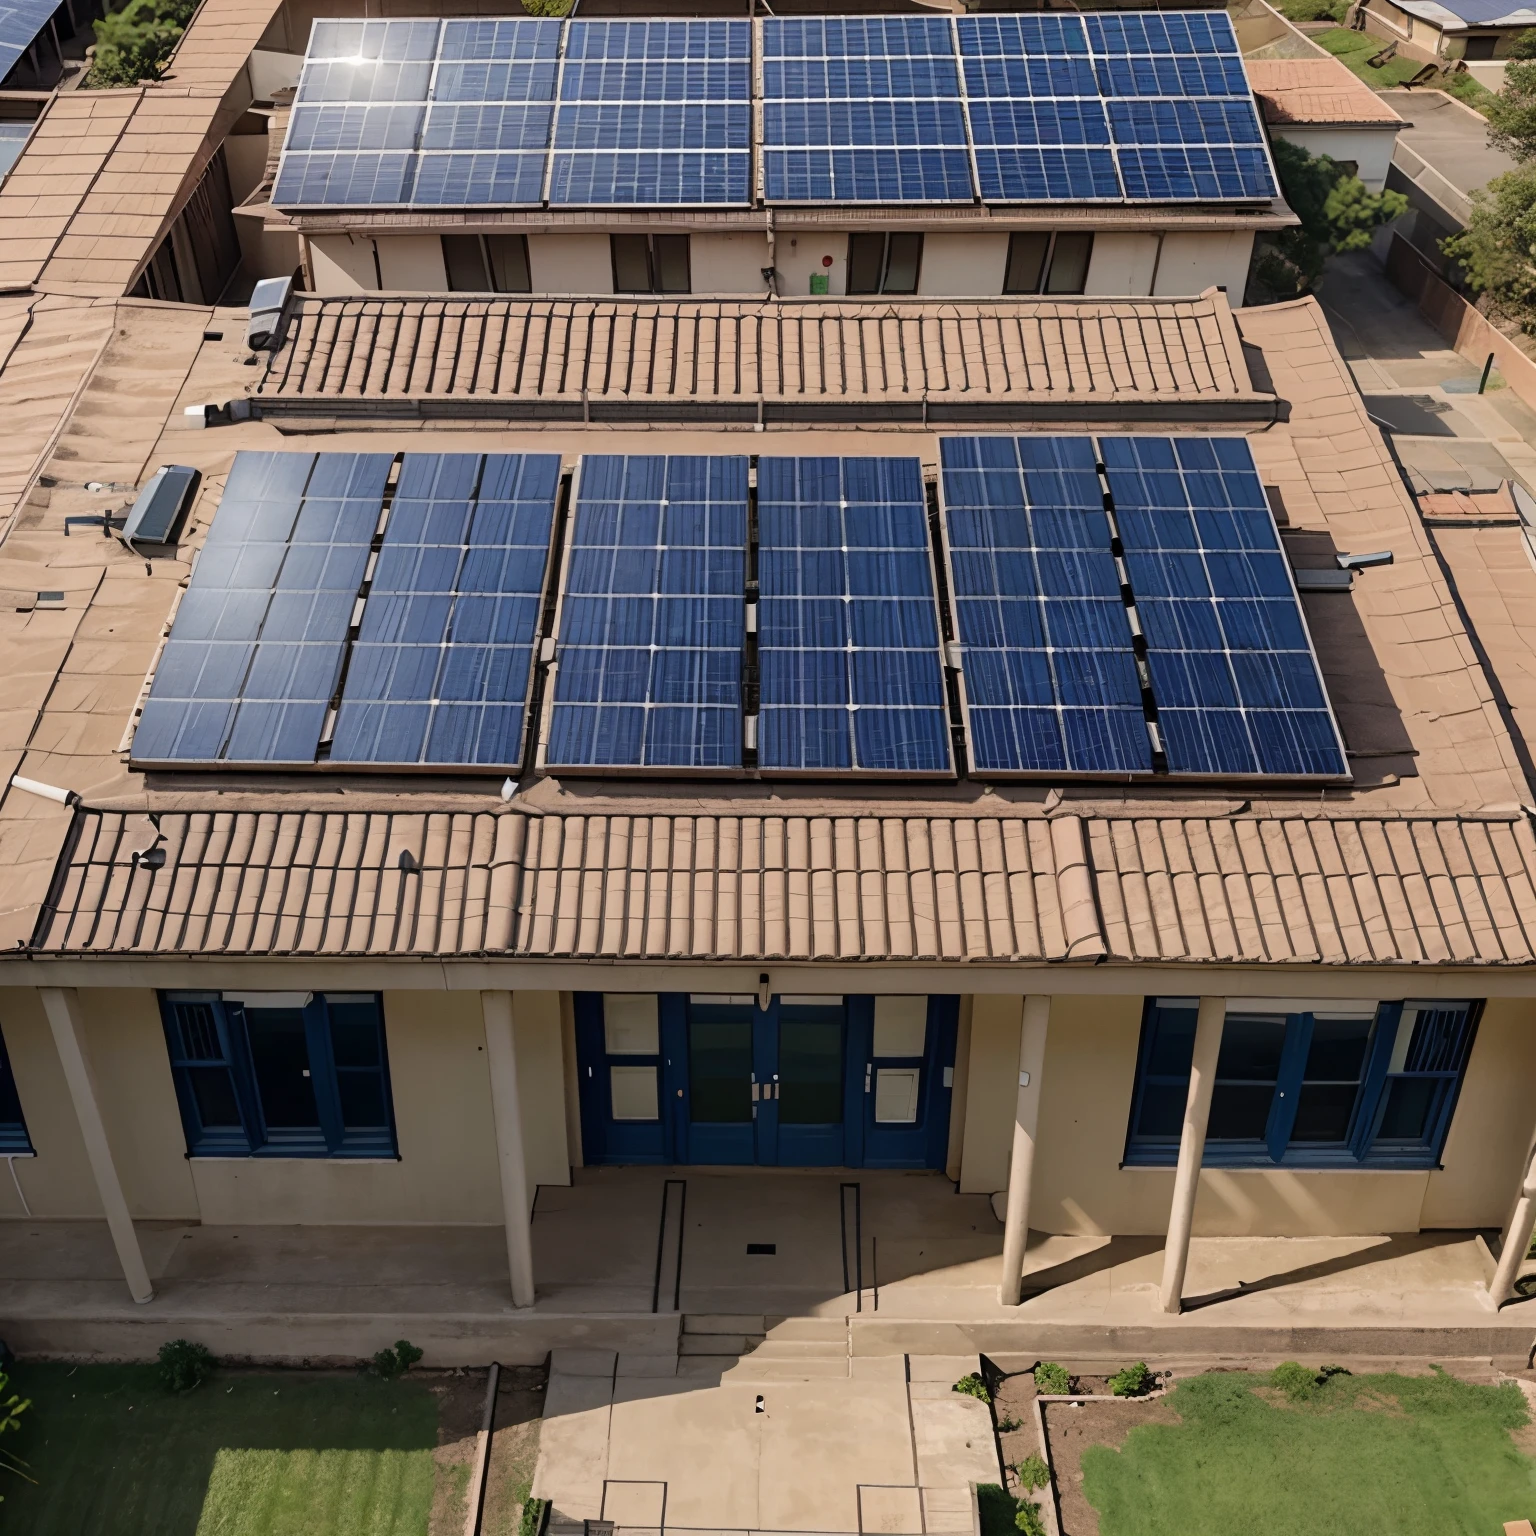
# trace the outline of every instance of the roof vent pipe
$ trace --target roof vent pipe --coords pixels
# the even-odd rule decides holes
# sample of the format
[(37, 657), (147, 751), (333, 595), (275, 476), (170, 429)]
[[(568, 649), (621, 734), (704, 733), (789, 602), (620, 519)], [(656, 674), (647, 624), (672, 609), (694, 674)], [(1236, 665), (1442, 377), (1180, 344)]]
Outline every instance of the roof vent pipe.
[(27, 778), (18, 774), (11, 777), (10, 785), (15, 788), (69, 806), (79, 805), (81, 797), (78, 793)]

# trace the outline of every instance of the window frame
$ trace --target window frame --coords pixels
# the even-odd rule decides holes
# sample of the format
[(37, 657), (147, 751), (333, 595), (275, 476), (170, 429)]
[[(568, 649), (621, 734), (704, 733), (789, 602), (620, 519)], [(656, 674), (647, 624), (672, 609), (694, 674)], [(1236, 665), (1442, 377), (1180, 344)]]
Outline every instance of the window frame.
[[(610, 255), (613, 289), (615, 294), (647, 294), (658, 297), (682, 297), (691, 295), (691, 238), (688, 232), (662, 234), (632, 232), (616, 233), (610, 233)], [(649, 286), (644, 289), (620, 286), (619, 253), (619, 239), (635, 239), (645, 241), (647, 272)], [(682, 241), (683, 264), (686, 287), (665, 289), (660, 286), (662, 266), (656, 243), (658, 239), (673, 239)]]
[(35, 1156), (35, 1147), (31, 1141), (16, 1079), (3, 1033), (0, 1031), (0, 1082), (8, 1084), (10, 1093), (15, 1098), (17, 1119), (0, 1120), (0, 1157)]
[[(525, 233), (499, 233), (492, 235), (481, 233), (449, 233), (440, 235), (440, 241), (448, 290), (455, 293), (532, 293), (531, 268), (527, 237)], [(524, 272), (528, 274), (528, 286), (524, 288), (501, 288), (496, 286), (495, 276), (496, 268), (489, 243), (491, 239), (520, 242)], [(452, 240), (472, 240), (477, 242), (483, 285), (475, 288), (455, 288), (452, 279), (452, 267), (447, 241)]]
[[(1407, 1000), (1376, 1003), (1346, 1138), (1340, 1143), (1296, 1143), (1292, 1138), (1316, 1020), (1342, 1012), (1338, 1007), (1288, 1013), (1251, 1007), (1232, 1011), (1238, 1015), (1284, 1017), (1285, 1031), (1275, 1091), (1263, 1137), (1241, 1141), (1206, 1140), (1202, 1166), (1236, 1168), (1381, 1169), (1437, 1169), (1475, 1043), (1483, 1000)], [(1168, 1167), (1177, 1164), (1179, 1137), (1142, 1137), (1136, 1132), (1148, 1087), (1188, 1086), (1188, 1068), (1181, 1075), (1148, 1072), (1162, 1012), (1197, 1010), (1198, 999), (1146, 997), (1143, 1014), (1122, 1167)], [(1390, 1070), (1406, 1017), (1412, 1031), (1425, 1013), (1453, 1016), (1445, 1027), (1453, 1033), (1450, 1064), (1418, 1070)], [(1414, 1142), (1384, 1138), (1380, 1132), (1393, 1082), (1418, 1078), (1436, 1084), (1422, 1139)], [(1411, 1034), (1403, 1040), (1405, 1054), (1414, 1041)], [(1362, 999), (1362, 1015), (1371, 1004)]]
[[(1085, 295), (1087, 278), (1091, 267), (1095, 242), (1094, 231), (1062, 231), (1016, 230), (1010, 233), (1005, 258), (1002, 292), (1004, 296), (1072, 297)], [(1056, 256), (1058, 239), (1063, 235), (1087, 235), (1088, 245), (1083, 268), (1083, 287), (1070, 290), (1054, 290), (1049, 287), (1050, 276)], [(1013, 266), (1013, 256), (1016, 240), (1045, 233), (1047, 242), (1035, 286), (1031, 288), (1012, 288), (1007, 285)]]
[[(847, 296), (864, 297), (887, 295), (902, 297), (916, 296), (920, 290), (925, 243), (924, 231), (856, 231), (849, 234), (846, 260), (848, 277), (845, 287)], [(880, 240), (879, 277), (878, 287), (872, 289), (852, 287), (852, 276), (855, 269), (854, 251), (856, 240)], [(913, 287), (894, 290), (889, 287), (892, 247), (892, 240), (899, 237), (916, 239), (917, 243), (916, 258), (913, 267)]]
[[(246, 1004), (219, 992), (160, 992), (159, 997), (168, 1055), (190, 1158), (305, 1158), (399, 1160), (382, 995), (377, 993), (311, 993), (301, 1009), (319, 1128), (314, 1131), (268, 1127), (261, 1100), (250, 1039)], [(379, 1052), (378, 1068), (338, 1067), (331, 1028), (330, 1003), (366, 1001), (373, 1007)], [(339, 1073), (377, 1073), (386, 1123), (382, 1128), (346, 1128), (339, 1089)], [(226, 1071), (240, 1126), (204, 1126), (193, 1086), (192, 1071)], [(200, 1055), (190, 1051), (181, 1008), (208, 1007), (220, 1056)]]

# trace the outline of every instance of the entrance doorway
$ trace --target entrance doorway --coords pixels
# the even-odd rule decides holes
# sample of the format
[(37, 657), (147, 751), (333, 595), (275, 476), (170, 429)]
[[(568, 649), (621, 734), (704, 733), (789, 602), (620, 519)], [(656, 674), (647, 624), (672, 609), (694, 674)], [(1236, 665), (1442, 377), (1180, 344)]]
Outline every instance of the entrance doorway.
[(753, 995), (577, 993), (575, 1011), (584, 1154), (586, 1162), (825, 1167), (942, 1168), (946, 1160), (958, 1003), (956, 996), (781, 995), (771, 997), (765, 1009)]

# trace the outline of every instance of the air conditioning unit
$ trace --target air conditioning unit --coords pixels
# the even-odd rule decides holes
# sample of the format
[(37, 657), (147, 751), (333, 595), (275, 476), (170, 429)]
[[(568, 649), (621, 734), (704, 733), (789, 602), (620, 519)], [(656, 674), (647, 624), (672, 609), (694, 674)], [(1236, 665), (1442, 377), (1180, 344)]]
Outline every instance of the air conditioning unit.
[(160, 467), (140, 492), (123, 525), (122, 536), (126, 542), (162, 545), (171, 543), (196, 491), (200, 478), (199, 470), (179, 464)]
[(246, 344), (252, 350), (277, 350), (282, 342), (286, 312), (293, 288), (293, 278), (287, 277), (262, 280), (255, 285), (249, 305), (249, 319), (246, 334)]

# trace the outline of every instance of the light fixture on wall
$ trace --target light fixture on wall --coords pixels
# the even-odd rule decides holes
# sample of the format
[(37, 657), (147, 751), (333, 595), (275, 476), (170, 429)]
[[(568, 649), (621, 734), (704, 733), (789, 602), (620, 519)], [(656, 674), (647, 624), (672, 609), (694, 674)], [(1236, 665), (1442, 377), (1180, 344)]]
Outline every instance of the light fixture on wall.
[(768, 973), (760, 973), (757, 995), (759, 1009), (764, 1012), (768, 1010), (771, 998), (770, 978)]

